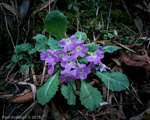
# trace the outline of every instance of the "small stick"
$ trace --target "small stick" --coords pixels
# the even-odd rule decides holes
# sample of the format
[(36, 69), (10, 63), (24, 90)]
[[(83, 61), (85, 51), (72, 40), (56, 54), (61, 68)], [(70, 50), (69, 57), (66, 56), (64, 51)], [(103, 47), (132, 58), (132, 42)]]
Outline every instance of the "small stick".
[(129, 16), (130, 18), (131, 16), (131, 15), (128, 10), (123, 0), (122, 1), (122, 2)]
[(108, 87), (107, 98), (107, 102), (109, 102), (109, 82), (110, 80), (108, 78)]
[(89, 93), (89, 94), (82, 98), (83, 99), (87, 98), (91, 93), (92, 95), (92, 92)]
[(111, 1), (109, 12), (107, 25), (107, 29), (106, 31), (108, 34), (109, 23), (111, 12), (112, 3)]
[(83, 114), (79, 109), (78, 112), (87, 120), (88, 120), (86, 116), (84, 115)]
[(128, 27), (126, 25), (122, 24), (123, 26), (135, 34), (138, 34), (132, 30)]
[(41, 82), (40, 86), (41, 85), (42, 86), (44, 79), (45, 75), (44, 77), (46, 70), (46, 61), (43, 68), (43, 70)]

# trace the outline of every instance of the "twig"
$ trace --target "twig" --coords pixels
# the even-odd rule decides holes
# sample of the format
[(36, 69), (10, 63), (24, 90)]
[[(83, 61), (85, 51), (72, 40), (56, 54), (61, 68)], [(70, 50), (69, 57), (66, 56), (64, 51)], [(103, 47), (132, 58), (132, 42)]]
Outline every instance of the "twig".
[(137, 53), (135, 51), (125, 46), (120, 43), (117, 42), (117, 41), (113, 41), (122, 47), (130, 51), (130, 52)]
[(87, 120), (89, 119), (84, 115), (83, 114), (79, 109), (78, 112)]
[(9, 71), (7, 75), (5, 80), (8, 81), (8, 77), (9, 75), (16, 65), (17, 64), (14, 64)]
[(122, 1), (122, 2), (129, 16), (130, 18), (131, 16), (131, 15), (128, 10), (123, 0)]
[(109, 82), (110, 80), (108, 78), (108, 87), (107, 98), (107, 102), (109, 102)]
[(111, 13), (112, 2), (111, 1), (109, 12), (107, 25), (107, 29), (106, 32), (108, 32), (109, 24), (110, 17)]
[[(16, 49), (14, 44), (13, 39), (10, 32), (8, 28), (7, 17), (5, 11), (3, 9), (2, 5), (0, 3), (1, 10), (3, 11), (5, 20), (6, 28), (11, 40), (13, 47), (14, 48), (17, 60), (19, 59), (17, 56), (17, 54)], [(19, 60), (18, 62), (18, 63), (21, 68), (20, 62), (19, 64)]]
[(138, 34), (132, 30), (128, 27), (126, 25), (122, 24), (123, 26), (135, 34)]
[(43, 68), (43, 70), (42, 77), (40, 85), (42, 86), (44, 79), (45, 75), (44, 77), (46, 70), (46, 61)]

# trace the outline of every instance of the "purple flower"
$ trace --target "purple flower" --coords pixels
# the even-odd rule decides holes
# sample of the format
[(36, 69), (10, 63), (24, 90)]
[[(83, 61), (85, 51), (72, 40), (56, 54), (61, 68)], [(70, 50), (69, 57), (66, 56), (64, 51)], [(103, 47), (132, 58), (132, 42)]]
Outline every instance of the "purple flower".
[(106, 65), (101, 62), (96, 69), (96, 70), (100, 70), (100, 72), (107, 71), (106, 69), (110, 70), (110, 68), (106, 66)]
[(63, 50), (59, 51), (56, 51), (55, 53), (58, 57), (58, 58), (57, 62), (61, 61), (66, 55), (67, 57), (67, 53)]
[(98, 45), (98, 50), (101, 50), (102, 48), (99, 43)]
[(55, 63), (50, 63), (52, 64), (48, 64), (48, 69), (49, 67), (48, 74), (52, 75), (54, 71), (54, 67)]
[(88, 56), (86, 57), (87, 61), (92, 62), (94, 62), (94, 64), (99, 64), (101, 60), (104, 56), (104, 53), (100, 50), (98, 50), (93, 53), (91, 53), (91, 56)]
[(56, 62), (58, 58), (57, 55), (53, 54), (53, 50), (49, 49), (47, 50), (45, 51), (47, 52), (41, 52), (40, 56), (41, 60), (45, 60), (47, 64), (48, 63), (55, 63)]
[(88, 51), (88, 46), (84, 44), (83, 45), (83, 41), (79, 40), (77, 41), (76, 42), (75, 47), (73, 51), (72, 52), (72, 56), (76, 57), (75, 58), (79, 56), (84, 57), (86, 53), (87, 49)]
[(74, 71), (73, 69), (73, 74), (75, 75), (76, 79), (80, 79), (79, 78), (84, 80), (85, 79), (87, 78), (87, 73), (88, 75), (91, 71), (87, 66), (86, 68), (86, 64), (80, 64), (78, 68), (77, 66)]
[(62, 65), (60, 66), (65, 67), (65, 69), (70, 70), (71, 68), (75, 68), (76, 66), (75, 59), (72, 57), (66, 56), (62, 59), (61, 64)]
[(73, 74), (73, 71), (68, 70), (64, 69), (66, 70), (61, 71), (61, 76), (59, 76), (60, 80), (63, 82), (70, 82), (71, 80), (75, 80), (75, 78)]
[(92, 61), (88, 66), (88, 67), (90, 70), (94, 68), (95, 65)]
[(73, 50), (74, 48), (75, 41), (76, 37), (77, 36), (73, 35), (71, 37), (66, 39), (62, 39), (59, 43), (60, 48), (61, 47), (64, 47), (65, 52), (66, 51)]

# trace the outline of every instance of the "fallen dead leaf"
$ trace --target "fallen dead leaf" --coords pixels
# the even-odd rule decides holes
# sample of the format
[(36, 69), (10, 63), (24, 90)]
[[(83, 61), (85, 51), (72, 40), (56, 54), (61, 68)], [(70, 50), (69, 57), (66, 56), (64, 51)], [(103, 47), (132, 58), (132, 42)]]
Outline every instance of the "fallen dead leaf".
[(33, 100), (33, 96), (32, 92), (28, 92), (30, 93), (27, 93), (21, 96), (15, 98), (12, 102), (13, 103), (17, 103), (18, 104), (28, 102), (32, 100)]

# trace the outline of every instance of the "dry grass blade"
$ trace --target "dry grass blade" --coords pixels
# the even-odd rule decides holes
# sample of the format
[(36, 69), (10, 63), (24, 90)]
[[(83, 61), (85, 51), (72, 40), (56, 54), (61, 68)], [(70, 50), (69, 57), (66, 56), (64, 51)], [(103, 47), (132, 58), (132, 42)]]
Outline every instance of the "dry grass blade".
[(8, 10), (16, 16), (20, 15), (17, 13), (19, 13), (16, 9), (9, 5), (5, 3), (0, 3), (2, 5)]
[(143, 26), (143, 24), (141, 18), (136, 18), (138, 19), (134, 19), (135, 24), (138, 29), (140, 33), (141, 34), (142, 34)]
[(49, 0), (43, 4), (37, 9), (33, 12), (33, 16), (37, 13), (49, 6), (51, 3), (55, 1), (56, 0)]
[(29, 85), (30, 86), (32, 90), (33, 98), (35, 101), (36, 91), (36, 86), (30, 83), (22, 82), (17, 83), (20, 85)]
[(121, 44), (116, 41), (113, 41), (116, 43), (120, 46), (130, 51), (130, 52), (137, 53), (135, 51)]

